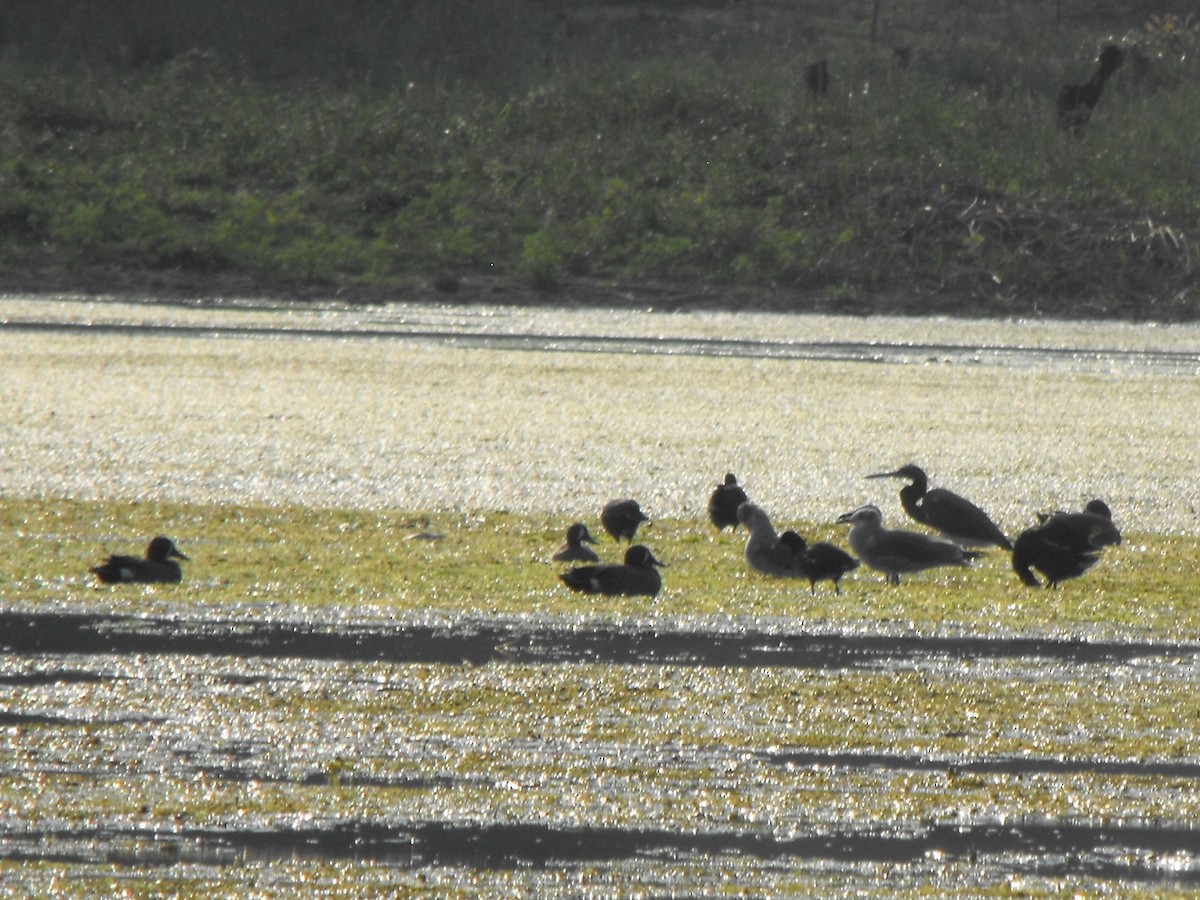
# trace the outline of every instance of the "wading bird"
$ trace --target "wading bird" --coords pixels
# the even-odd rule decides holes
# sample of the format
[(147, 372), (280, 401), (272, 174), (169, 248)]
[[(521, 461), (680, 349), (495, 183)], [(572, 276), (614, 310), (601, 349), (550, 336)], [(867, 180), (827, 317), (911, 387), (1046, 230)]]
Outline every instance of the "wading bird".
[(940, 532), (945, 538), (965, 546), (980, 546), (997, 545), (1009, 551), (1012, 547), (1011, 542), (981, 508), (961, 496), (942, 488), (929, 489), (927, 474), (915, 464), (908, 464), (894, 471), (871, 474), (867, 478), (905, 478), (911, 483), (900, 490), (901, 505), (911, 518)]
[(631, 499), (609, 501), (601, 511), (601, 523), (605, 530), (617, 541), (624, 539), (631, 543), (640, 524), (644, 522), (650, 522), (649, 518), (645, 515), (636, 501)]
[(567, 528), (566, 538), (553, 555), (552, 560), (558, 562), (599, 562), (599, 556), (585, 544), (596, 544), (585, 524), (577, 522)]
[(140, 558), (122, 555), (110, 555), (107, 561), (88, 570), (106, 584), (125, 583), (179, 583), (182, 579), (182, 571), (175, 559), (187, 561), (189, 558), (180, 552), (171, 539), (159, 536), (152, 539), (147, 548), (145, 558)]
[(577, 592), (610, 596), (656, 596), (661, 588), (661, 577), (656, 568), (663, 566), (645, 545), (633, 545), (626, 550), (623, 564), (604, 564), (575, 567), (559, 575), (560, 580), (570, 589)]
[(1088, 122), (1108, 80), (1123, 62), (1124, 54), (1120, 47), (1113, 45), (1106, 45), (1101, 52), (1095, 72), (1089, 80), (1081, 84), (1066, 84), (1061, 88), (1057, 101), (1058, 125), (1063, 129), (1076, 133)]
[(865, 505), (839, 517), (838, 522), (852, 524), (848, 537), (851, 548), (861, 561), (870, 567), (884, 573), (889, 584), (900, 584), (900, 574), (916, 572), (935, 567), (950, 565), (967, 566), (974, 555), (955, 543), (915, 532), (884, 528), (880, 509), (872, 505)]
[(726, 473), (723, 483), (716, 486), (708, 501), (708, 513), (710, 520), (719, 532), (730, 526), (736, 530), (739, 523), (738, 516), (738, 508), (749, 499), (733, 473)]

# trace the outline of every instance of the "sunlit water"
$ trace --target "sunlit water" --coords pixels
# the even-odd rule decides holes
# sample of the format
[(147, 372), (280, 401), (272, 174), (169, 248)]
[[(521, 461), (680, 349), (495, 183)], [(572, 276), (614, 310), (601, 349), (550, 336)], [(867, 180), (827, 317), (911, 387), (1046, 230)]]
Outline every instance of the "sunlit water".
[[(29, 894), (104, 893), (137, 882), (207, 893), (428, 890), (476, 895), (773, 894), (872, 896), (1085, 891), (1153, 895), (1198, 881), (1200, 799), (1194, 693), (1200, 647), (993, 636), (829, 635), (646, 622), (617, 627), (486, 621), (407, 625), (162, 619), (16, 609), (0, 616), (0, 885)], [(731, 468), (777, 515), (821, 521), (868, 500), (899, 518), (895, 484), (862, 477), (913, 460), (986, 507), (1011, 531), (1029, 522), (1034, 511), (1104, 496), (1127, 531), (1196, 533), (1200, 329), (1183, 327), (406, 306), (169, 305), (14, 298), (0, 301), (1, 488), (6, 494), (579, 513), (616, 494), (637, 495), (655, 516), (700, 516), (712, 483)], [(1098, 711), (1081, 721), (1081, 697)]]
[(1200, 483), (1195, 476), (1200, 445), (1200, 327), (699, 313), (414, 306), (163, 305), (74, 300), (0, 300), (0, 359), (7, 386), (0, 400), (7, 450), (0, 464), (0, 488), (10, 493), (302, 504), (317, 506), (495, 509), (577, 515), (616, 495), (636, 496), (653, 517), (699, 516), (712, 483), (730, 469), (776, 517), (826, 522), (864, 502), (877, 502), (889, 517), (899, 515), (894, 482), (866, 481), (864, 475), (916, 460), (937, 484), (970, 496), (1010, 532), (1027, 526), (1039, 510), (1076, 507), (1103, 496), (1125, 530), (1194, 534), (1200, 524)]

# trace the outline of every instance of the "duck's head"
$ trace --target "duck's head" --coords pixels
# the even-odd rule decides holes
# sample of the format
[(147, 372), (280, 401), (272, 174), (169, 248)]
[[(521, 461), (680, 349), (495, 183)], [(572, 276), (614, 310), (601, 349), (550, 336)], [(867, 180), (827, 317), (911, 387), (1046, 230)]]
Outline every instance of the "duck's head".
[(650, 566), (665, 567), (665, 564), (655, 558), (649, 548), (643, 545), (633, 545), (626, 550), (624, 560), (625, 565), (629, 566), (644, 567)]
[(592, 536), (584, 523), (577, 522), (568, 527), (567, 536), (569, 542), (576, 544), (586, 543), (595, 544), (596, 542)]
[(158, 536), (151, 540), (146, 555), (149, 560), (164, 561), (170, 558), (174, 558), (187, 561), (189, 557), (180, 552), (171, 539), (163, 536)]

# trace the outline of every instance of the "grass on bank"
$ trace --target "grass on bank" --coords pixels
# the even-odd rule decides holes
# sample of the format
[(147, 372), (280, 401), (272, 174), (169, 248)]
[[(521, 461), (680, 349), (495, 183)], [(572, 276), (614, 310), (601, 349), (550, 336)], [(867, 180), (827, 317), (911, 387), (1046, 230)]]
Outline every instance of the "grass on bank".
[[(697, 621), (705, 628), (758, 620), (780, 627), (933, 632), (963, 630), (974, 633), (1067, 633), (1091, 636), (1194, 640), (1200, 638), (1200, 611), (1192, 600), (1200, 593), (1195, 538), (1128, 535), (1124, 546), (1107, 551), (1093, 571), (1055, 591), (1025, 589), (1010, 570), (1008, 556), (996, 550), (972, 570), (944, 569), (909, 578), (898, 588), (886, 586), (879, 575), (864, 568), (845, 580), (840, 595), (823, 582), (813, 596), (805, 584), (767, 579), (748, 572), (741, 555), (742, 535), (715, 533), (706, 521), (657, 521), (640, 536), (666, 564), (663, 591), (657, 599), (584, 597), (570, 592), (556, 580), (561, 567), (548, 561), (569, 522), (502, 513), (456, 514), (75, 501), (6, 499), (0, 505), (0, 533), (6, 549), (0, 580), (0, 602), (11, 609), (48, 606), (140, 614), (367, 619), (529, 617), (571, 621)], [(150, 535), (169, 534), (189, 557), (182, 586), (99, 586), (87, 570), (112, 552), (140, 555)], [(845, 547), (844, 529), (791, 522), (812, 538), (828, 538)], [(605, 536), (599, 549), (603, 558), (618, 561), (623, 552)], [(444, 535), (439, 541), (416, 537), (426, 532)]]
[[(1051, 35), (1035, 17), (999, 31), (932, 19), (918, 36), (911, 67), (899, 68), (888, 45), (869, 45), (839, 29), (855, 24), (827, 10), (809, 32), (772, 6), (762, 29), (716, 16), (709, 25), (683, 29), (675, 15), (616, 20), (497, 23), (488, 58), (516, 57), (509, 71), (484, 85), (486, 68), (460, 59), (461, 71), (416, 72), (413, 80), (309, 76), (284, 83), (250, 75), (214, 51), (176, 51), (161, 60), (83, 57), (84, 63), (39, 64), (16, 47), (0, 60), (0, 264), (178, 270), (200, 276), (238, 271), (277, 281), (404, 285), (438, 273), (499, 275), (551, 292), (578, 277), (692, 279), (820, 292), (829, 308), (861, 311), (872, 293), (909, 294), (911, 311), (927, 311), (938, 293), (975, 315), (1046, 311), (1074, 315), (1193, 319), (1198, 309), (1191, 239), (1200, 223), (1200, 177), (1190, 165), (1200, 142), (1200, 89), (1194, 60), (1200, 33), (1192, 20), (1168, 17), (1136, 22), (1116, 36), (1079, 29)], [(1123, 67), (1085, 131), (1076, 139), (1055, 127), (1053, 101), (1063, 80), (1084, 80), (1100, 45), (1113, 39), (1148, 61), (1145, 74)], [(818, 53), (831, 59), (835, 87), (819, 102), (804, 91), (804, 66)]]

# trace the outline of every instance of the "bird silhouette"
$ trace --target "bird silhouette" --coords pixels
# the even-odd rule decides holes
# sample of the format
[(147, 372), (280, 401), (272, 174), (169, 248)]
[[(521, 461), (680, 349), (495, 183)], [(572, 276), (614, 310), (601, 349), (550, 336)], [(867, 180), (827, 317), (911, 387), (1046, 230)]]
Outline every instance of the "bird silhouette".
[(863, 563), (885, 574), (886, 581), (891, 584), (900, 584), (900, 574), (916, 572), (935, 567), (948, 565), (967, 566), (975, 554), (965, 550), (959, 544), (920, 533), (883, 527), (882, 513), (877, 506), (865, 505), (839, 517), (838, 522), (852, 524), (848, 538), (851, 548)]
[(899, 492), (902, 507), (911, 518), (940, 532), (946, 538), (967, 547), (997, 545), (1009, 551), (1012, 547), (1011, 542), (982, 509), (959, 495), (942, 488), (929, 489), (927, 475), (919, 466), (910, 463), (894, 471), (871, 474), (867, 478), (904, 478), (911, 482)]
[(1111, 510), (1105, 502), (1095, 498), (1086, 504), (1083, 511), (1079, 513), (1059, 511), (1050, 514), (1038, 513), (1038, 519), (1042, 525), (1052, 521), (1056, 523), (1057, 533), (1070, 541), (1071, 546), (1097, 550), (1110, 545), (1121, 545), (1122, 539), (1120, 531), (1112, 520)]
[(793, 540), (784, 541), (776, 531), (767, 513), (758, 505), (746, 501), (738, 509), (738, 520), (747, 527), (749, 534), (744, 550), (744, 558), (751, 569), (765, 575), (782, 578), (797, 578), (806, 577), (803, 565), (803, 547), (798, 548)]
[(789, 548), (791, 552), (799, 558), (801, 567), (805, 577), (810, 581), (810, 592), (814, 594), (817, 581), (829, 580), (833, 583), (836, 593), (840, 594), (840, 581), (843, 576), (858, 567), (858, 561), (836, 545), (828, 542), (809, 543), (793, 529), (780, 534), (779, 542)]
[(599, 562), (599, 556), (585, 544), (596, 544), (584, 522), (575, 522), (567, 530), (565, 539), (552, 556), (552, 560), (558, 562)]
[(1117, 45), (1107, 45), (1102, 50), (1094, 74), (1084, 83), (1063, 85), (1058, 95), (1057, 104), (1058, 123), (1062, 129), (1076, 133), (1088, 122), (1103, 92), (1105, 86), (1112, 75), (1123, 64), (1124, 52)]
[(560, 580), (571, 590), (588, 594), (599, 594), (609, 596), (656, 596), (662, 588), (661, 574), (656, 570), (663, 565), (645, 545), (630, 546), (626, 551), (623, 564), (604, 564), (573, 567), (559, 575)]
[(171, 539), (159, 535), (150, 541), (144, 558), (121, 555), (111, 555), (105, 562), (89, 569), (105, 584), (125, 583), (179, 583), (182, 579), (182, 571), (175, 559), (186, 561), (190, 558), (180, 552)]
[(649, 518), (645, 515), (636, 501), (631, 499), (609, 501), (601, 511), (601, 523), (607, 533), (619, 542), (623, 538), (631, 543), (640, 524), (644, 522), (650, 522)]
[(717, 485), (710, 496), (708, 503), (708, 511), (709, 519), (719, 532), (728, 527), (737, 528), (739, 524), (738, 515), (738, 508), (749, 499), (738, 483), (734, 473), (726, 473), (723, 483)]
[(1104, 547), (1121, 543), (1121, 533), (1112, 521), (1111, 511), (1106, 503), (1097, 499), (1089, 502), (1081, 513), (1059, 511), (1049, 514), (1038, 514), (1040, 524), (1022, 532), (1014, 543), (1012, 555), (1012, 568), (1026, 586), (1036, 587), (1041, 585), (1032, 570), (1036, 568), (1046, 579), (1046, 588), (1056, 588), (1062, 581), (1081, 576), (1098, 562), (1100, 552)]

